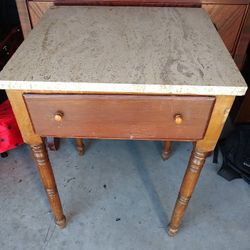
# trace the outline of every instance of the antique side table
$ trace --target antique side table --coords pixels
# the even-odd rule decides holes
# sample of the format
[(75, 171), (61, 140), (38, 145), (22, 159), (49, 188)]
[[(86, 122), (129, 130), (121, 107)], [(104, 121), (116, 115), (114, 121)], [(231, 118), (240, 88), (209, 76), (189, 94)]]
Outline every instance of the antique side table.
[(50, 9), (20, 47), (0, 74), (0, 88), (6, 89), (24, 140), (30, 147), (48, 197), (57, 225), (64, 227), (66, 223), (50, 162), (42, 138), (48, 136), (63, 137), (144, 140), (156, 140), (195, 141), (194, 147), (180, 190), (168, 229), (169, 235), (173, 236), (177, 232), (205, 161), (207, 153), (214, 149), (235, 97), (246, 93), (247, 86), (205, 11), (197, 8), (112, 7), (60, 7)]

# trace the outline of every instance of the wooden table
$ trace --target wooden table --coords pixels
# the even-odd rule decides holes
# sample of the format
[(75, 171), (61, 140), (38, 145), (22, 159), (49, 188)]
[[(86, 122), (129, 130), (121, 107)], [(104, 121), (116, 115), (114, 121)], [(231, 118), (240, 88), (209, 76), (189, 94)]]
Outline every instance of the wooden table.
[(63, 212), (52, 169), (43, 141), (45, 136), (112, 139), (182, 141), (195, 141), (194, 146), (180, 190), (167, 232), (172, 236), (177, 233), (183, 216), (196, 184), (208, 152), (213, 151), (236, 95), (244, 95), (247, 88), (243, 79), (206, 13), (203, 9), (183, 8), (117, 7), (53, 7), (46, 14), (13, 56), (0, 75), (0, 87), (6, 89), (25, 142), (29, 144), (48, 197), (57, 225), (64, 228), (66, 221)]

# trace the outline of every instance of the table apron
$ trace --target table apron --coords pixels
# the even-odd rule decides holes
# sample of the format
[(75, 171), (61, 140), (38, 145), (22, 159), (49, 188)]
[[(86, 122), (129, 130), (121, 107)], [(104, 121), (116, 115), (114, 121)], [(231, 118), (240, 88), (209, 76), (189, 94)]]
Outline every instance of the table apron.
[(174, 96), (122, 95), (75, 94), (24, 94), (23, 97), (25, 101), (35, 133), (41, 136), (72, 137), (107, 139), (154, 140), (181, 140), (185, 141), (192, 140), (198, 140), (203, 138), (209, 121), (215, 100), (215, 97), (203, 96)]

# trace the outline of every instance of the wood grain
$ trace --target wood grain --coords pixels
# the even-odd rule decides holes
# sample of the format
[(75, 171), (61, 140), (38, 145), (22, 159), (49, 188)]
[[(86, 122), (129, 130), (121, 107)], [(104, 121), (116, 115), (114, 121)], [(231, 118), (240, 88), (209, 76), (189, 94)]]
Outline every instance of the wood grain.
[(23, 99), (22, 92), (23, 91), (7, 90), (6, 91), (7, 95), (11, 104), (16, 119), (23, 138), (24, 142), (30, 144), (38, 144), (42, 143), (40, 136), (36, 135), (33, 129), (31, 121)]
[(171, 219), (171, 221), (168, 227), (168, 231), (169, 236), (174, 236), (178, 231), (183, 217), (186, 209), (191, 198), (193, 192), (198, 181), (202, 168), (204, 165), (206, 157), (206, 153), (202, 152), (201, 152), (196, 148), (194, 148), (189, 161), (183, 180), (175, 206)]
[(242, 70), (245, 62), (247, 49), (249, 44), (250, 38), (250, 8), (248, 5), (246, 12), (244, 23), (243, 28), (242, 26), (241, 34), (240, 34), (234, 57), (234, 60), (240, 70)]
[(172, 143), (171, 141), (165, 141), (164, 144), (162, 154), (162, 159), (165, 160), (169, 159), (171, 151), (171, 147)]
[(222, 130), (231, 108), (235, 98), (234, 96), (217, 96), (216, 99), (214, 107), (209, 123), (205, 136), (202, 140), (197, 141), (196, 145), (200, 152), (208, 152), (213, 151), (220, 136)]
[[(95, 138), (122, 139), (145, 139), (154, 140), (175, 139), (182, 140), (199, 139), (203, 138), (214, 102), (214, 97), (162, 96), (98, 95), (46, 95), (24, 94), (25, 101), (36, 133), (42, 136), (70, 137)], [(175, 117), (176, 114), (180, 114), (183, 118), (182, 124), (176, 126)], [(61, 122), (55, 121), (54, 116), (58, 111), (64, 114)]]
[(28, 34), (31, 30), (32, 27), (31, 26), (29, 15), (28, 9), (26, 4), (26, 0), (16, 0), (16, 4), (20, 21), (24, 38), (26, 38)]
[(59, 149), (60, 145), (60, 139), (58, 138), (51, 137), (47, 137), (46, 140), (47, 145), (50, 150), (53, 151), (57, 151)]
[(32, 151), (33, 157), (36, 163), (37, 168), (40, 175), (41, 180), (44, 186), (49, 202), (57, 225), (62, 228), (65, 227), (66, 223), (66, 219), (63, 213), (62, 207), (55, 180), (53, 172), (48, 156), (45, 145), (43, 143), (39, 144), (34, 144), (30, 145)]
[(76, 147), (76, 148), (80, 156), (84, 155), (85, 151), (85, 146), (83, 140), (81, 138), (77, 138), (75, 139)]
[(162, 4), (160, 3), (168, 4), (172, 4), (176, 6), (176, 4), (184, 4), (192, 6), (198, 6), (202, 4), (233, 4), (237, 5), (242, 4), (250, 4), (250, 0), (151, 0), (153, 1), (147, 0), (130, 0), (126, 1), (122, 0), (31, 0), (29, 1), (38, 2), (55, 2), (60, 5), (61, 4), (65, 3), (66, 4), (74, 5), (79, 4), (83, 4), (88, 2), (92, 3), (101, 4), (107, 2), (114, 3), (121, 2), (132, 2), (136, 3), (140, 5), (146, 2), (151, 3)]
[(188, 164), (180, 189), (179, 193), (168, 229), (168, 234), (173, 237), (178, 231), (180, 227), (183, 218), (189, 202), (196, 185), (203, 166), (204, 165), (207, 154), (214, 149), (218, 140), (225, 123), (234, 100), (234, 96), (217, 96), (215, 104), (213, 110), (206, 133), (204, 138), (198, 141), (195, 145)]
[(224, 4), (224, 5), (228, 4), (233, 5), (233, 4), (237, 5), (242, 4), (250, 4), (250, 0), (201, 0), (202, 4)]
[(52, 2), (38, 2), (30, 1), (29, 0), (28, 5), (32, 27), (35, 27), (39, 21), (40, 19), (49, 8), (55, 4)]
[(233, 57), (237, 43), (237, 39), (240, 33), (240, 29), (243, 22), (243, 19), (246, 8), (246, 5), (215, 5), (203, 4), (202, 7), (203, 8), (207, 11), (216, 27), (219, 33), (227, 48)]

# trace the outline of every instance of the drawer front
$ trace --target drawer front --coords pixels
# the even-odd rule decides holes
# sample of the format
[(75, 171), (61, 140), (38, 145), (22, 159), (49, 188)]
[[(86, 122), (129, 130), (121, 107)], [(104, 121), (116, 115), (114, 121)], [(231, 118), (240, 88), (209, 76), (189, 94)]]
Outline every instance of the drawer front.
[(69, 137), (125, 139), (141, 139), (162, 140), (166, 139), (183, 140), (191, 140), (203, 138), (208, 123), (215, 98), (211, 97), (170, 96), (146, 96), (124, 95), (79, 95), (67, 94), (63, 95), (41, 94), (24, 94), (24, 98), (36, 133), (42, 136)]

